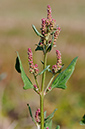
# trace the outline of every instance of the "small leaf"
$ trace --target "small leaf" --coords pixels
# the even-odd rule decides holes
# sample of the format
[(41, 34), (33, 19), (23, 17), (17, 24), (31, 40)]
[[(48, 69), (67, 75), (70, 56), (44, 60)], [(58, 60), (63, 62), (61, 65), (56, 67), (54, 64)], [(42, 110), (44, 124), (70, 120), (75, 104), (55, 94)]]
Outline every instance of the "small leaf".
[(20, 66), (19, 58), (17, 56), (16, 61), (15, 67), (18, 72), (21, 73)]
[(66, 83), (72, 74), (74, 70), (76, 62), (78, 57), (77, 57), (75, 58), (74, 58), (70, 64), (64, 71), (59, 74), (53, 82), (51, 87), (53, 88), (51, 89), (55, 88), (59, 88), (66, 89), (67, 87), (66, 88)]
[(54, 39), (54, 34), (52, 37), (52, 41), (50, 45), (47, 49), (46, 51), (49, 52), (52, 50)]
[(47, 110), (46, 112), (45, 110), (44, 115), (44, 119), (46, 116)]
[(42, 47), (38, 45), (36, 49), (34, 50), (37, 51), (38, 50), (43, 51), (43, 47)]
[(85, 113), (84, 115), (81, 121), (80, 120), (80, 125), (85, 125)]
[(58, 30), (56, 29), (50, 34), (52, 35)]
[(45, 62), (41, 61), (42, 64), (45, 64), (43, 63)]
[(46, 129), (48, 127), (50, 129), (52, 129), (52, 120), (50, 120), (50, 121), (44, 124), (44, 129)]
[(35, 124), (35, 121), (33, 117), (31, 109), (29, 104), (27, 104), (27, 105), (29, 109), (30, 115), (32, 119), (32, 120)]
[(32, 27), (36, 34), (41, 37), (44, 37), (41, 33), (40, 34), (34, 25), (32, 25)]
[(25, 73), (20, 59), (18, 52), (17, 53), (17, 57), (15, 67), (18, 72), (21, 73), (21, 77), (23, 81), (24, 85), (23, 89), (26, 89), (24, 90), (28, 89), (33, 88), (32, 82), (30, 80)]
[(43, 74), (45, 71), (49, 69), (50, 65), (47, 65), (49, 66), (45, 66), (47, 67), (37, 75), (39, 75)]
[(49, 68), (48, 71), (49, 72), (53, 73)]
[(60, 127), (61, 126), (57, 125), (56, 129), (60, 129)]
[(43, 47), (39, 44), (43, 41), (42, 40), (41, 38), (38, 44), (36, 49), (34, 50), (37, 51), (38, 50), (43, 51)]
[(55, 109), (46, 119), (45, 117), (44, 123), (46, 123), (52, 119), (54, 115), (54, 113), (55, 113), (57, 109)]

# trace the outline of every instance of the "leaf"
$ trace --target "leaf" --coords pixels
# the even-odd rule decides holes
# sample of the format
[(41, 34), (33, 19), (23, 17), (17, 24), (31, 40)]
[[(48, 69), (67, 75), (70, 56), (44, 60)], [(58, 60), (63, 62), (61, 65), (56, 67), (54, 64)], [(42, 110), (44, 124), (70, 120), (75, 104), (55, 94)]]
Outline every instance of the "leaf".
[(50, 122), (45, 123), (44, 128), (45, 129), (48, 127), (50, 129), (52, 129), (52, 120), (48, 121)]
[(41, 45), (40, 47), (40, 42), (41, 44), (42, 40), (41, 38), (35, 50), (36, 52), (38, 50), (43, 51), (43, 47)]
[(44, 37), (41, 33), (40, 34), (34, 25), (32, 25), (32, 27), (36, 34), (41, 37)]
[(49, 69), (50, 65), (47, 65), (49, 66), (45, 66), (47, 67), (37, 75), (39, 75), (43, 74), (45, 71)]
[(57, 125), (56, 129), (60, 129), (60, 127), (61, 126)]
[(80, 120), (80, 125), (85, 125), (85, 113), (84, 115), (81, 121)]
[(44, 64), (44, 63), (41, 59), (41, 63)]
[(78, 57), (74, 58), (70, 64), (64, 71), (59, 74), (53, 82), (51, 87), (53, 88), (51, 89), (55, 88), (59, 88), (66, 89), (67, 88), (66, 83), (72, 74), (74, 70), (76, 62)]
[(46, 112), (45, 110), (44, 115), (44, 119), (46, 116), (47, 110)]
[(52, 50), (54, 39), (54, 34), (52, 37), (52, 41), (50, 45), (47, 49), (46, 51), (49, 52)]
[(57, 29), (56, 29), (50, 34), (53, 35), (56, 31)]
[(50, 121), (53, 117), (55, 112), (56, 112), (57, 109), (55, 109), (48, 117), (44, 119), (44, 123), (46, 123)]
[(16, 61), (15, 67), (18, 72), (21, 73), (20, 67), (19, 58), (17, 56)]
[(34, 50), (37, 51), (38, 50), (43, 51), (43, 47), (42, 47), (38, 45), (36, 49)]
[(17, 55), (15, 67), (18, 72), (21, 73), (21, 77), (23, 81), (24, 85), (23, 89), (26, 89), (24, 90), (28, 89), (33, 88), (32, 82), (30, 80), (25, 73), (20, 59), (18, 52), (17, 51)]
[(33, 122), (36, 123), (33, 117), (31, 109), (29, 104), (27, 104), (27, 105), (29, 109), (30, 115), (32, 119)]
[(53, 75), (53, 73), (50, 68), (49, 70), (48, 68), (48, 72), (51, 72)]

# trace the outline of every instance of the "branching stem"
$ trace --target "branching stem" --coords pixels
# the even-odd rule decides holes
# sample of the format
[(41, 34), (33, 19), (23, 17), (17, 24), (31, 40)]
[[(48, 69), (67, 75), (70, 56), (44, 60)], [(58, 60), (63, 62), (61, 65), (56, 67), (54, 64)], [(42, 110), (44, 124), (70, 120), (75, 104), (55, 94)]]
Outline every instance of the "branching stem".
[(54, 78), (54, 75), (53, 75), (48, 84), (45, 90), (45, 94), (47, 90), (50, 86), (50, 85), (52, 82)]
[[(44, 129), (44, 90), (45, 84), (45, 80), (46, 70), (42, 75), (42, 80), (41, 89), (40, 100), (40, 104), (41, 118), (41, 129)], [(44, 60), (43, 69), (45, 69), (47, 60), (47, 53), (45, 53), (44, 56)]]

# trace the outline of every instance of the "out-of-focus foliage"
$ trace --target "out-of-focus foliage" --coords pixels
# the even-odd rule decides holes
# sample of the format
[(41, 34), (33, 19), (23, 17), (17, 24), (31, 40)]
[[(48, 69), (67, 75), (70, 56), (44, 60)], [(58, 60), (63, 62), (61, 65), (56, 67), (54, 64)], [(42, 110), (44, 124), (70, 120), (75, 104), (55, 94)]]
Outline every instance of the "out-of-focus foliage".
[[(29, 77), (35, 83), (31, 75), (29, 72), (27, 56), (27, 47), (36, 48), (35, 44), (39, 42), (39, 37), (35, 35), (32, 29), (31, 25), (34, 24), (39, 31), (40, 25), (40, 19), (47, 16), (45, 14), (46, 12), (46, 7), (48, 4), (52, 7), (53, 17), (57, 20), (57, 24), (61, 27), (61, 32), (57, 44), (57, 48), (61, 51), (62, 55), (62, 59), (64, 64), (64, 68), (66, 68), (70, 62), (74, 57), (79, 56), (75, 71), (67, 84), (68, 88), (64, 91), (59, 89), (55, 89), (50, 93), (46, 96), (45, 103), (45, 110), (47, 110), (48, 115), (56, 108), (58, 109), (54, 116), (53, 123), (55, 129), (57, 124), (61, 125), (61, 129), (84, 129), (85, 127), (79, 124), (81, 118), (85, 112), (85, 21), (85, 0), (76, 0), (66, 1), (68, 0), (62, 1), (58, 0), (54, 1), (50, 1), (42, 0), (44, 1), (36, 0), (21, 0), (23, 1), (17, 0), (4, 0), (0, 2), (0, 70), (1, 74), (4, 70), (7, 74), (7, 76), (4, 80), (0, 81), (0, 128), (3, 129), (7, 128), (14, 129), (31, 129), (35, 128), (30, 117), (29, 111), (28, 113), (27, 103), (30, 103), (33, 112), (34, 111), (39, 107), (39, 98), (31, 89), (26, 91), (23, 90), (23, 84), (19, 74), (17, 74), (14, 67), (16, 58), (16, 52), (14, 51), (19, 51), (20, 55), (22, 59), (23, 66), (26, 73)], [(52, 65), (56, 63), (55, 56), (55, 50), (48, 54), (48, 64)], [(40, 59), (43, 56), (38, 52), (34, 53), (35, 63), (39, 63), (40, 71), (42, 70)], [(51, 76), (47, 74), (47, 84)], [(33, 117), (35, 115), (34, 112), (33, 113)], [(49, 108), (50, 106), (51, 104), (51, 108)]]
[(85, 114), (80, 122), (81, 125), (85, 125)]

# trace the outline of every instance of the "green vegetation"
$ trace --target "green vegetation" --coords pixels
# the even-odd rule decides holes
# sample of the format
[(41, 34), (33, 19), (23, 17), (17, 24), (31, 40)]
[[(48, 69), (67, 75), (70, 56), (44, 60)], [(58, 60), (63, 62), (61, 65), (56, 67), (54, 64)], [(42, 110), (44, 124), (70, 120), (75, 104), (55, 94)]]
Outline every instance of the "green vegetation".
[[(49, 3), (45, 0), (41, 1), (37, 0), (33, 0), (29, 1), (29, 0), (22, 1), (18, 0), (13, 1), (11, 0), (4, 0), (0, 2), (0, 73), (7, 72), (7, 77), (0, 82), (0, 115), (0, 127), (2, 127), (2, 123), (4, 129), (10, 126), (14, 121), (15, 129), (28, 129), (26, 128), (32, 129), (34, 126), (28, 114), (27, 113), (28, 109), (26, 109), (26, 104), (29, 102), (31, 105), (33, 111), (36, 111), (36, 109), (39, 105), (38, 96), (36, 96), (34, 92), (30, 90), (23, 92), (23, 86), (21, 78), (17, 74), (14, 68), (16, 57), (16, 50), (18, 50), (22, 58), (22, 61), (25, 72), (28, 74), (28, 71), (26, 71), (28, 69), (27, 54), (27, 47), (34, 47), (34, 44), (38, 43), (38, 37), (34, 33), (31, 27), (32, 24), (37, 24), (36, 28), (39, 27), (40, 23), (38, 20), (45, 16), (46, 8), (47, 5), (50, 4), (52, 8), (54, 17), (57, 21), (57, 24), (62, 28), (61, 33), (58, 40), (58, 48), (62, 53), (62, 59), (64, 64), (66, 64), (64, 67), (66, 68), (70, 62), (74, 57), (79, 56), (75, 71), (68, 83), (68, 88), (64, 92), (60, 89), (54, 91), (47, 96), (45, 102), (46, 104), (44, 109), (48, 110), (48, 115), (57, 107), (57, 111), (53, 120), (54, 126), (56, 126), (56, 121), (61, 125), (61, 129), (65, 128), (70, 129), (84, 129), (85, 126), (78, 125), (80, 121), (85, 112), (85, 43), (85, 28), (84, 24), (85, 18), (84, 14), (85, 10), (85, 0), (81, 0), (81, 2), (78, 0), (67, 1), (62, 1), (58, 0), (54, 2), (55, 1), (49, 1)], [(52, 66), (56, 62), (55, 57), (54, 51), (48, 56), (52, 60), (48, 61)], [(36, 58), (41, 59), (39, 52), (36, 55), (34, 51), (34, 53)], [(49, 108), (50, 104), (52, 106), (50, 110)], [(51, 78), (49, 74), (48, 79)], [(29, 73), (30, 78), (32, 77)], [(56, 103), (53, 101), (56, 100)]]

